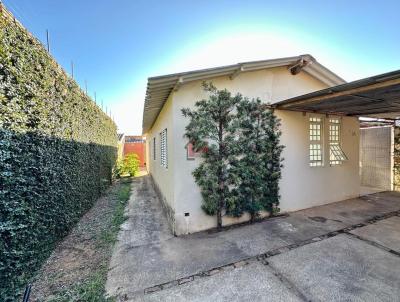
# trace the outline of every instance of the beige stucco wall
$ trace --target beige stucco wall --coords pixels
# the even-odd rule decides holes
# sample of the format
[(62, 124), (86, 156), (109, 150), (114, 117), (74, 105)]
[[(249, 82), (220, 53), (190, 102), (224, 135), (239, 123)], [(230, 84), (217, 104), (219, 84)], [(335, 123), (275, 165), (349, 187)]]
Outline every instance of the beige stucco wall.
[[(308, 116), (298, 112), (277, 111), (277, 115), (282, 119), (282, 142), (286, 147), (283, 153), (285, 159), (281, 183), (281, 211), (291, 211), (340, 200), (358, 195), (359, 186), (358, 167), (358, 123), (356, 118), (344, 118), (342, 129), (343, 148), (350, 160), (339, 167), (330, 167), (328, 163), (323, 167), (310, 168), (308, 161)], [(187, 160), (185, 146), (187, 141), (184, 137), (184, 133), (188, 120), (182, 116), (181, 111), (183, 107), (193, 108), (196, 101), (207, 97), (201, 87), (201, 81), (195, 81), (184, 85), (177, 91), (173, 93), (173, 99), (167, 103), (154, 126), (151, 132), (159, 132), (161, 124), (167, 124), (168, 120), (172, 119), (169, 125), (173, 131), (168, 131), (169, 135), (174, 136), (168, 142), (174, 142), (173, 150), (169, 149), (170, 164), (175, 164), (171, 180), (167, 179), (158, 171), (150, 167), (150, 171), (161, 189), (166, 187), (166, 192), (173, 200), (172, 205), (175, 212), (175, 231), (178, 235), (208, 229), (216, 226), (216, 218), (205, 215), (201, 208), (201, 194), (191, 174), (201, 159)], [(322, 89), (328, 86), (305, 73), (292, 76), (285, 67), (242, 73), (232, 80), (227, 77), (213, 78), (212, 82), (220, 89), (226, 88), (233, 93), (239, 92), (245, 96), (251, 98), (260, 97), (263, 101), (272, 103), (295, 96)], [(248, 215), (238, 219), (224, 217), (223, 221), (225, 225), (248, 220)], [(189, 217), (185, 217), (184, 213), (189, 213)], [(166, 118), (166, 114), (172, 115)]]
[[(170, 209), (175, 209), (174, 188), (174, 172), (175, 166), (174, 162), (175, 158), (174, 156), (175, 150), (173, 128), (174, 130), (173, 111), (173, 95), (171, 94), (162, 109), (158, 117), (150, 131), (146, 135), (146, 150), (147, 170), (151, 175), (156, 186), (161, 195), (163, 203)], [(167, 148), (168, 168), (161, 166), (160, 155), (160, 133), (165, 129), (167, 129)], [(156, 154), (154, 161), (153, 152), (153, 138), (156, 137), (156, 146), (155, 150)]]
[(122, 141), (118, 141), (117, 148), (117, 158), (118, 160), (122, 160), (123, 158), (123, 150), (124, 144), (123, 139)]
[[(281, 111), (277, 109), (276, 114), (282, 121), (281, 129), (282, 131), (281, 142), (285, 147), (282, 155), (284, 159), (280, 187), (281, 197), (280, 204), (281, 212), (293, 211), (359, 196), (360, 183), (359, 174), (359, 123), (357, 118), (351, 117), (342, 117), (341, 122), (341, 138), (342, 148), (349, 159), (340, 165), (334, 166), (329, 166), (328, 129), (328, 118), (324, 115), (312, 114), (308, 113), (304, 115), (300, 112)], [(310, 167), (308, 158), (309, 154), (309, 116), (318, 116), (323, 118), (324, 130), (323, 140), (324, 144), (324, 167)]]

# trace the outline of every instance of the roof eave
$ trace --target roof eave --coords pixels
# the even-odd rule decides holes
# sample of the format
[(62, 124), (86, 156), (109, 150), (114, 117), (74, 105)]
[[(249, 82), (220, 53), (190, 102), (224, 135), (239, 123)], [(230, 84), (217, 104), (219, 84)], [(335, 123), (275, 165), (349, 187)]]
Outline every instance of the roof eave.
[(305, 72), (329, 86), (335, 86), (343, 84), (347, 83), (346, 82), (346, 81), (316, 61), (311, 64), (307, 66), (303, 69)]
[(277, 67), (288, 66), (295, 63), (302, 58), (306, 60), (310, 63), (305, 67), (302, 70), (329, 86), (334, 86), (346, 83), (344, 80), (317, 62), (315, 58), (308, 54), (304, 55), (267, 60), (247, 62), (224, 66), (180, 73), (166, 75), (147, 78), (148, 80), (143, 116), (142, 133), (145, 134), (150, 130), (158, 116), (165, 102), (173, 91), (177, 90), (184, 84), (198, 80), (205, 80), (221, 76), (228, 76), (232, 79), (242, 72), (246, 72)]

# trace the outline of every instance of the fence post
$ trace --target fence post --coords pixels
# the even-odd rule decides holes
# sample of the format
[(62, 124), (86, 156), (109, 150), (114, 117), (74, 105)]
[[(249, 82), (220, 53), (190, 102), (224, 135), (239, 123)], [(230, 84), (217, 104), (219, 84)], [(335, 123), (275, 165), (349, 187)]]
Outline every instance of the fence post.
[(50, 52), (50, 43), (49, 36), (49, 32), (46, 28), (46, 34), (47, 46), (47, 50), (49, 54)]
[(25, 289), (24, 295), (23, 298), (23, 302), (27, 302), (29, 301), (30, 293), (31, 293), (31, 289), (32, 285), (30, 284), (28, 284)]

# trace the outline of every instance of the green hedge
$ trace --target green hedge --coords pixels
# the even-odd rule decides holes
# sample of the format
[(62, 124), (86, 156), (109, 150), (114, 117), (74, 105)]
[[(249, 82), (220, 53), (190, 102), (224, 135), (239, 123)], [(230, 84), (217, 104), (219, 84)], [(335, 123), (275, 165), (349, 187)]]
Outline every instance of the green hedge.
[(0, 301), (14, 300), (29, 279), (49, 255), (57, 241), (64, 236), (109, 185), (112, 177), (112, 170), (117, 154), (116, 126), (60, 67), (47, 52), (39, 41), (33, 37), (21, 26), (9, 17), (7, 12), (2, 10), (0, 18)]

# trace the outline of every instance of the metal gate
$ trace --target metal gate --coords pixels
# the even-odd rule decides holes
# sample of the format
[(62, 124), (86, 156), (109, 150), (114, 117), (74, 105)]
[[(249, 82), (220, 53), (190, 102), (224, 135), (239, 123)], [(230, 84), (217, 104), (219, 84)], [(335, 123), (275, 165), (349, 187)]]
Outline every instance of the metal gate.
[(360, 128), (360, 163), (361, 185), (366, 187), (370, 187), (383, 190), (392, 190), (393, 176), (393, 128), (389, 126), (387, 127), (380, 127)]

